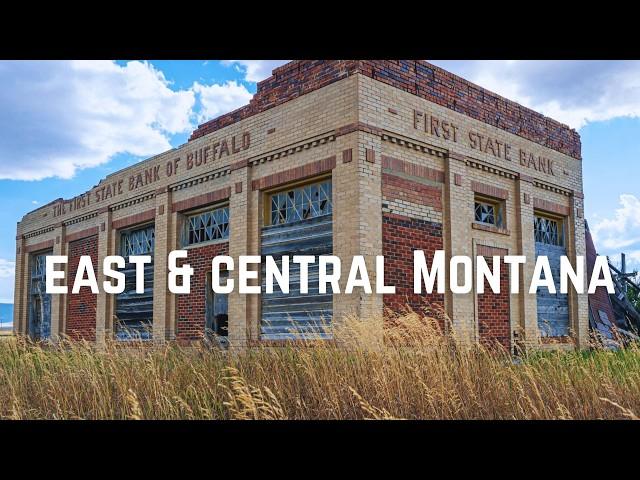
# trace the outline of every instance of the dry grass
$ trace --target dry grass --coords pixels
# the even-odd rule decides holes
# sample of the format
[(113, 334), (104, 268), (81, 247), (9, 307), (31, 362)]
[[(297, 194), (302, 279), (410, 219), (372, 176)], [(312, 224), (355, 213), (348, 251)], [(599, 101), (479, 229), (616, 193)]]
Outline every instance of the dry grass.
[(0, 342), (0, 418), (109, 419), (547, 419), (633, 419), (640, 410), (640, 350), (634, 345), (622, 351), (529, 354), (516, 363), (504, 352), (460, 344), (455, 338), (438, 334), (430, 321), (411, 313), (399, 319), (381, 344), (371, 332), (372, 322), (351, 320), (336, 333), (337, 342), (308, 346), (292, 345), (280, 348), (262, 348), (231, 354), (203, 347), (183, 349), (174, 345), (134, 346), (126, 350), (110, 345), (98, 352), (88, 344), (76, 343), (44, 348), (16, 339)]

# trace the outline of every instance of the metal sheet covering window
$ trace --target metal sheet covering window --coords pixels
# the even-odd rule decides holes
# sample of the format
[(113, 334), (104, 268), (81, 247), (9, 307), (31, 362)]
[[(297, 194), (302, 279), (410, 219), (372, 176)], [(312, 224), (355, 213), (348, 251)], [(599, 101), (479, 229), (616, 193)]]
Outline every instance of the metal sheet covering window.
[[(266, 226), (263, 227), (261, 237), (262, 271), (261, 338), (269, 340), (302, 339), (320, 339), (331, 338), (330, 328), (332, 317), (332, 293), (319, 294), (318, 265), (317, 259), (319, 255), (331, 255), (333, 250), (332, 213), (332, 184), (330, 178), (272, 193), (267, 195)], [(290, 259), (290, 288), (288, 294), (282, 293), (276, 281), (273, 294), (266, 294), (265, 271), (265, 255), (271, 255), (280, 269), (282, 265), (282, 256), (288, 255)], [(300, 266), (291, 262), (294, 255), (312, 255), (316, 257), (316, 262), (309, 266), (309, 285), (308, 294), (300, 294)]]
[(556, 290), (555, 294), (549, 293), (548, 288), (537, 288), (537, 304), (538, 326), (542, 337), (560, 337), (569, 335), (569, 316), (568, 295), (560, 293), (559, 283), (560, 273), (560, 257), (567, 254), (564, 244), (564, 222), (562, 218), (549, 216), (545, 214), (534, 213), (534, 226), (535, 248), (536, 257), (543, 255), (548, 258)]
[(46, 293), (45, 282), (45, 277), (46, 256), (53, 254), (50, 250), (49, 252), (36, 254), (32, 255), (30, 261), (29, 303), (28, 322), (28, 335), (34, 340), (45, 340), (50, 338), (51, 334), (51, 295)]
[[(116, 304), (115, 335), (118, 340), (128, 340), (135, 339), (146, 340), (152, 338), (153, 311), (153, 257), (155, 241), (155, 228), (153, 224), (121, 232), (120, 237), (120, 252), (127, 262), (123, 271), (125, 275), (125, 291), (116, 296)], [(135, 266), (127, 260), (132, 255), (151, 255), (152, 262), (144, 266), (144, 293), (138, 294), (134, 291), (136, 287)]]

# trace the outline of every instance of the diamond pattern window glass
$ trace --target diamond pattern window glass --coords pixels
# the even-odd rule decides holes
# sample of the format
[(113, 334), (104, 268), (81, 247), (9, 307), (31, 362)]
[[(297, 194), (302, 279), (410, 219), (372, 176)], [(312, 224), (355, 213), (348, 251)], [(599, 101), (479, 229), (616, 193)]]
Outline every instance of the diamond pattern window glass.
[(121, 237), (121, 244), (122, 256), (127, 257), (133, 255), (140, 255), (153, 254), (155, 238), (155, 230), (153, 225), (145, 228), (123, 233)]
[(189, 216), (186, 223), (186, 245), (192, 245), (205, 242), (222, 239), (227, 239), (229, 236), (229, 206), (215, 209)]
[(271, 225), (285, 224), (326, 215), (332, 213), (332, 184), (330, 178), (328, 180), (287, 190), (282, 192), (276, 193), (271, 196)]
[(494, 202), (482, 199), (476, 199), (475, 201), (474, 218), (476, 222), (503, 228), (503, 208), (502, 204), (498, 202)]
[(534, 215), (534, 229), (535, 241), (540, 243), (558, 246), (563, 246), (563, 226), (562, 221), (558, 219), (554, 219), (538, 215)]

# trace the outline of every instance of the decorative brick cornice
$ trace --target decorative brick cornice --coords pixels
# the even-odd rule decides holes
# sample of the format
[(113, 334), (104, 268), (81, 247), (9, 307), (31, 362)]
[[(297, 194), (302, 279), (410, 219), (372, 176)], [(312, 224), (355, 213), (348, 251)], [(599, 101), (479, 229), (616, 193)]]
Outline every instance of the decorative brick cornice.
[(268, 162), (293, 155), (297, 153), (317, 146), (326, 144), (335, 140), (336, 136), (334, 132), (331, 132), (319, 135), (300, 142), (295, 143), (284, 147), (279, 148), (270, 152), (248, 160), (247, 162), (250, 167), (256, 166)]
[(98, 234), (98, 227), (94, 227), (76, 232), (69, 234), (67, 234), (65, 240), (70, 243), (74, 241), (86, 238)]
[(546, 200), (534, 197), (533, 200), (533, 205), (534, 209), (541, 210), (553, 213), (564, 216), (569, 216), (571, 212), (570, 207)]
[(508, 190), (496, 187), (495, 186), (472, 180), (471, 183), (471, 188), (473, 192), (489, 196), (495, 198), (505, 200), (509, 199), (509, 194)]
[(172, 205), (172, 212), (181, 212), (229, 199), (231, 192), (231, 187), (227, 187), (190, 198), (185, 200), (174, 202)]
[(381, 135), (382, 140), (395, 144), (406, 147), (413, 150), (433, 155), (442, 158), (446, 157), (448, 154), (446, 150), (441, 148), (430, 145), (411, 139), (401, 136), (401, 135), (385, 131)]
[(64, 226), (68, 226), (80, 223), (93, 218), (97, 217), (99, 213), (99, 211), (94, 211), (83, 215), (69, 219), (63, 222), (61, 222)]
[(471, 157), (465, 157), (464, 163), (468, 166), (490, 173), (504, 177), (512, 180), (518, 178), (518, 173), (501, 168), (497, 166), (488, 164), (475, 159)]
[(172, 192), (188, 188), (207, 182), (214, 180), (227, 175), (231, 173), (231, 168), (228, 166), (212, 172), (208, 172), (199, 176), (190, 178), (168, 187), (168, 190)]
[(143, 212), (119, 219), (112, 222), (112, 228), (116, 229), (120, 229), (132, 226), (137, 224), (146, 222), (155, 219), (156, 208), (152, 208)]
[(54, 226), (49, 226), (30, 232), (26, 233), (22, 236), (26, 239), (31, 238), (38, 236), (54, 231), (56, 227)]
[(295, 181), (303, 180), (309, 178), (325, 173), (329, 172), (336, 167), (336, 157), (333, 156), (328, 158), (290, 169), (260, 178), (252, 181), (252, 190), (264, 190)]
[(445, 179), (445, 173), (442, 171), (434, 169), (424, 166), (415, 164), (402, 160), (388, 156), (382, 154), (382, 168), (387, 169), (395, 173), (400, 173), (405, 175), (427, 179), (439, 183), (444, 183)]
[(560, 194), (566, 196), (571, 196), (573, 192), (570, 190), (551, 184), (539, 180), (533, 179), (533, 185), (538, 188)]
[(134, 205), (145, 202), (154, 198), (155, 198), (155, 192), (150, 192), (134, 198), (129, 199), (117, 204), (110, 206), (111, 210), (114, 211)]
[(581, 145), (578, 133), (567, 126), (472, 83), (425, 61), (419, 60), (301, 60), (291, 62), (273, 70), (272, 76), (258, 83), (257, 92), (246, 106), (202, 124), (192, 133), (190, 140), (198, 138), (353, 75), (360, 74), (409, 93), (477, 120), (570, 156), (577, 159), (581, 159)]

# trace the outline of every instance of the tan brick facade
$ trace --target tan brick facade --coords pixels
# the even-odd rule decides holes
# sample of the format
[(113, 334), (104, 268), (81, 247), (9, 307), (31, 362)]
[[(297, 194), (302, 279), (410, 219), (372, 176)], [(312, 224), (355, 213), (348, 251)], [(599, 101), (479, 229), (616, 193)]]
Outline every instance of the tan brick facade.
[[(372, 285), (375, 281), (375, 256), (385, 254), (393, 264), (387, 270), (403, 273), (411, 248), (406, 243), (416, 239), (416, 248), (444, 248), (447, 255), (485, 255), (488, 249), (528, 257), (521, 276), (521, 293), (499, 299), (502, 316), (496, 320), (480, 318), (495, 299), (448, 293), (433, 300), (442, 304), (456, 331), (469, 340), (480, 340), (491, 329), (499, 329), (501, 344), (539, 344), (535, 295), (526, 293), (535, 257), (532, 217), (537, 210), (564, 217), (569, 258), (585, 254), (580, 138), (575, 131), (421, 61), (310, 61), (290, 63), (274, 71), (274, 76), (260, 84), (251, 105), (201, 125), (186, 144), (109, 176), (87, 193), (71, 200), (59, 199), (26, 215), (18, 225), (14, 322), (17, 332), (28, 333), (30, 257), (35, 253), (52, 248), (54, 254), (66, 254), (74, 250), (74, 243), (93, 234), (98, 282), (104, 279), (101, 263), (105, 256), (119, 253), (119, 231), (152, 222), (155, 226), (153, 336), (158, 341), (197, 337), (201, 305), (189, 312), (188, 302), (168, 292), (166, 258), (169, 252), (180, 247), (180, 230), (186, 216), (194, 209), (225, 203), (229, 208), (228, 255), (260, 255), (260, 231), (265, 224), (265, 192), (320, 176), (331, 176), (333, 200), (333, 254), (342, 257), (342, 279), (346, 279), (353, 255), (365, 255)], [(229, 342), (240, 347), (260, 340), (260, 296), (232, 293), (228, 297)], [(333, 295), (333, 316), (335, 323), (351, 312), (372, 319), (382, 318), (384, 306), (399, 305), (401, 293), (392, 299), (360, 293)], [(96, 320), (91, 335), (99, 344), (114, 334), (115, 299), (101, 291), (92, 302)], [(504, 224), (499, 228), (487, 228), (474, 222), (474, 196), (487, 196), (504, 203)], [(587, 345), (588, 325), (587, 296), (572, 294), (569, 303), (572, 337), (579, 346)], [(70, 330), (73, 303), (61, 296), (53, 296), (51, 318), (52, 338)], [(407, 235), (400, 259), (393, 247), (401, 230)], [(503, 331), (506, 317), (510, 336)], [(230, 276), (237, 282), (237, 269)]]

